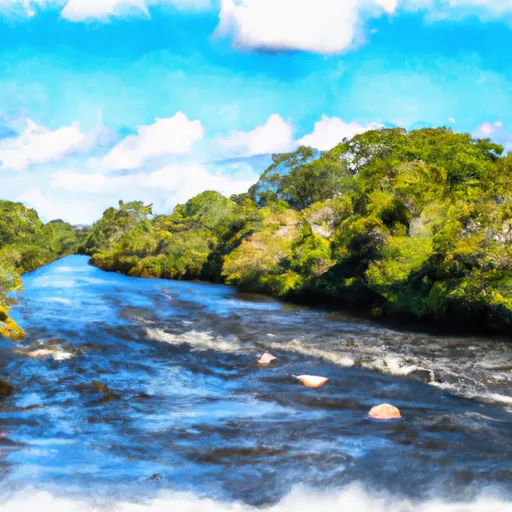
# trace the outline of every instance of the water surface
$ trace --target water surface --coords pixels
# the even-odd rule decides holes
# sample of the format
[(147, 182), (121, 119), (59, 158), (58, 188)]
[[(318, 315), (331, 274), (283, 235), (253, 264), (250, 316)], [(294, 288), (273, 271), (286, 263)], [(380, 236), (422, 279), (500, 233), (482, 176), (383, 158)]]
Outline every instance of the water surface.
[[(0, 431), (8, 435), (0, 443), (0, 511), (40, 509), (59, 512), (103, 510), (208, 512), (263, 507), (275, 511), (330, 510), (479, 510), (512, 510), (512, 347), (503, 341), (474, 338), (445, 338), (392, 331), (342, 315), (288, 305), (264, 297), (239, 293), (231, 287), (195, 283), (137, 279), (103, 272), (89, 265), (86, 258), (73, 255), (27, 275), (14, 315), (27, 331), (27, 340), (15, 345), (5, 340), (0, 343), (0, 374), (8, 375), (17, 392), (0, 402)], [(405, 416), (401, 421), (385, 423), (368, 419), (368, 409), (385, 401), (397, 405)], [(330, 383), (320, 390), (305, 389), (291, 376), (299, 373), (329, 376)], [(271, 368), (259, 368), (254, 362), (264, 350), (271, 350), (279, 359)]]

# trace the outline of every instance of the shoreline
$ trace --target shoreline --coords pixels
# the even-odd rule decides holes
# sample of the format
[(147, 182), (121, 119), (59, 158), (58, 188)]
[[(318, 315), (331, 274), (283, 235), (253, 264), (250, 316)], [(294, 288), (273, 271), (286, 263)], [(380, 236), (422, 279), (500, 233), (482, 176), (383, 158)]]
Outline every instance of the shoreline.
[(131, 276), (126, 273), (104, 269), (91, 263), (92, 256), (82, 254), (76, 254), (88, 258), (88, 264), (107, 273), (113, 273), (136, 279), (159, 279), (167, 281), (187, 282), (209, 284), (216, 284), (233, 287), (240, 293), (254, 294), (283, 303), (306, 307), (331, 313), (348, 314), (356, 320), (371, 323), (388, 329), (419, 334), (456, 337), (463, 337), (490, 338), (497, 341), (512, 343), (512, 326), (505, 330), (492, 330), (478, 320), (470, 324), (450, 323), (446, 320), (428, 319), (420, 319), (404, 314), (387, 314), (377, 317), (371, 314), (370, 307), (366, 309), (360, 306), (351, 307), (339, 298), (317, 292), (294, 294), (283, 297), (279, 297), (261, 290), (247, 288), (228, 284), (222, 281), (187, 279), (169, 279), (161, 277), (146, 276)]

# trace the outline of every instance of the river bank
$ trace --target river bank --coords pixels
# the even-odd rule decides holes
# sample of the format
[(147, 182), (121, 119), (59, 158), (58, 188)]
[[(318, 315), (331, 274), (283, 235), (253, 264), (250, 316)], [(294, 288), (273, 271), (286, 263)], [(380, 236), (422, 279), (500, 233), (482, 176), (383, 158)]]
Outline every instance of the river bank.
[[(512, 342), (512, 332), (509, 328), (491, 329), (480, 317), (476, 316), (462, 323), (436, 318), (420, 318), (402, 313), (390, 313), (383, 315), (372, 312), (371, 303), (366, 304), (350, 302), (339, 297), (335, 297), (312, 290), (300, 294), (294, 293), (283, 296), (272, 295), (271, 291), (258, 288), (254, 289), (250, 287), (229, 285), (222, 278), (212, 280), (190, 279), (181, 279), (185, 282), (201, 284), (215, 284), (234, 287), (241, 296), (251, 297), (257, 301), (277, 301), (340, 315), (347, 315), (351, 320), (370, 323), (398, 331), (443, 336), (452, 336), (463, 337), (472, 336), (494, 339), (498, 342)], [(90, 263), (101, 270), (122, 275), (127, 275), (122, 272), (106, 268)], [(154, 279), (163, 279), (160, 277), (146, 275), (148, 276), (128, 276), (133, 278)], [(91, 262), (90, 257), (83, 254), (78, 255), (88, 257)], [(170, 277), (168, 281), (174, 281)]]

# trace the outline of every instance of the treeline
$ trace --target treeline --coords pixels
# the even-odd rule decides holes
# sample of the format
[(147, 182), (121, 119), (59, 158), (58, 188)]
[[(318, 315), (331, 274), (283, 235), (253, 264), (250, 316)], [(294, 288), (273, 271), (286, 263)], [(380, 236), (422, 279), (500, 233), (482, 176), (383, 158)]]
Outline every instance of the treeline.
[(111, 207), (94, 226), (81, 249), (100, 268), (133, 276), (207, 280), (232, 284), (242, 288), (300, 300), (330, 300), (345, 306), (357, 307), (376, 316), (400, 315), (432, 322), (486, 328), (493, 331), (512, 333), (512, 155), (504, 156), (504, 147), (487, 140), (441, 128), (416, 130), (386, 129), (371, 131), (347, 140), (325, 153), (302, 147), (292, 154), (274, 155), (272, 164), (248, 193), (228, 198), (208, 190), (176, 208), (172, 214), (153, 216), (151, 206), (139, 202), (123, 203), (116, 209)]
[(7, 314), (14, 301), (7, 296), (8, 292), (15, 290), (20, 287), (22, 274), (36, 269), (65, 255), (76, 253), (85, 240), (86, 232), (60, 220), (56, 220), (46, 224), (42, 223), (35, 210), (27, 208), (21, 204), (7, 201), (0, 201), (0, 335), (16, 340), (23, 338), (23, 331)]

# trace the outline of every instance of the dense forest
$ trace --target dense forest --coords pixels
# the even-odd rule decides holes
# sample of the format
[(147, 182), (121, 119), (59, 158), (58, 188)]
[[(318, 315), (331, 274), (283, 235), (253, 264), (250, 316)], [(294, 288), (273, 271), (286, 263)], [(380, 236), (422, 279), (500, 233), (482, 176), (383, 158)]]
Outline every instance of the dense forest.
[(0, 335), (15, 340), (23, 339), (24, 335), (22, 330), (8, 315), (9, 308), (14, 302), (13, 298), (8, 296), (8, 293), (20, 287), (22, 274), (36, 269), (63, 256), (75, 253), (83, 243), (87, 232), (57, 219), (47, 224), (42, 223), (35, 210), (27, 208), (21, 204), (7, 201), (0, 201)]
[(443, 128), (414, 130), (388, 129), (370, 131), (345, 141), (326, 153), (303, 147), (290, 154), (274, 155), (272, 164), (248, 192), (228, 198), (209, 190), (176, 207), (170, 215), (153, 215), (152, 206), (139, 202), (119, 203), (118, 208), (109, 208), (92, 227), (84, 231), (58, 220), (43, 226), (35, 211), (14, 203), (0, 201), (0, 333), (16, 339), (24, 334), (8, 316), (9, 300), (5, 293), (20, 286), (20, 275), (64, 255), (78, 252), (91, 256), (91, 263), (105, 270), (136, 276), (223, 282), (245, 289), (303, 302), (326, 302), (356, 309), (376, 317), (413, 319), (440, 325), (512, 333), (512, 155), (504, 155), (504, 148), (486, 139), (478, 139)]
[(171, 215), (152, 215), (152, 207), (136, 201), (108, 209), (89, 234), (80, 251), (91, 256), (92, 265), (132, 276), (208, 280), (293, 300), (332, 303), (358, 309), (378, 317), (400, 317), (449, 326), (460, 326), (510, 333), (512, 328), (512, 155), (504, 155), (504, 148), (490, 141), (440, 128), (415, 130), (387, 129), (365, 132), (323, 153), (303, 146), (293, 153), (273, 156), (273, 163), (247, 193), (228, 198), (208, 190), (176, 208)]

